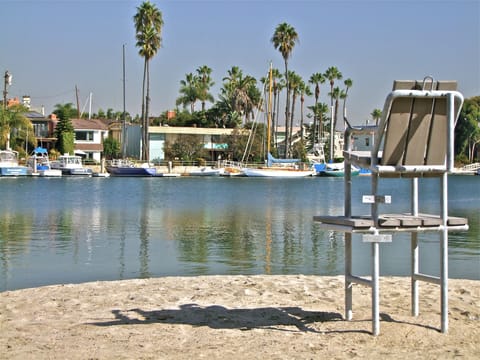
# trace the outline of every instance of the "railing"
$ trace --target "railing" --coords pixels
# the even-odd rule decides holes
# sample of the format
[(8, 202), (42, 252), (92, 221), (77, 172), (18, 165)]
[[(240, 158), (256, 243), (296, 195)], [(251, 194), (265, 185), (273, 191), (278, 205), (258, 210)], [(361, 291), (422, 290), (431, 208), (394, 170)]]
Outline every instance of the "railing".
[(462, 167), (461, 170), (466, 171), (474, 171), (480, 169), (480, 163), (471, 163), (473, 164), (469, 164)]

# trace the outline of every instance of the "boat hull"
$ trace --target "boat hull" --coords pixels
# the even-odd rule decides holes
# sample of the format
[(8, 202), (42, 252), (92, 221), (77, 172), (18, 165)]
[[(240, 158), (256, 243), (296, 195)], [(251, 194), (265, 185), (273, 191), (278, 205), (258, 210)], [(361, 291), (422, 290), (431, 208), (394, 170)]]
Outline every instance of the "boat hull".
[(244, 176), (251, 177), (259, 177), (282, 178), (298, 178), (312, 176), (312, 171), (306, 170), (283, 169), (281, 168), (277, 169), (271, 168), (244, 168), (242, 171)]
[(18, 166), (13, 166), (11, 167), (1, 167), (0, 170), (0, 176), (25, 176), (29, 175), (28, 172), (28, 167)]
[(62, 175), (69, 176), (92, 176), (93, 173), (91, 169), (87, 168), (66, 168), (64, 169), (60, 169), (62, 173)]
[(120, 177), (120, 176), (127, 177), (147, 177), (156, 176), (156, 168), (145, 167), (115, 167), (107, 166), (106, 168), (107, 172), (111, 174), (111, 176), (115, 176)]

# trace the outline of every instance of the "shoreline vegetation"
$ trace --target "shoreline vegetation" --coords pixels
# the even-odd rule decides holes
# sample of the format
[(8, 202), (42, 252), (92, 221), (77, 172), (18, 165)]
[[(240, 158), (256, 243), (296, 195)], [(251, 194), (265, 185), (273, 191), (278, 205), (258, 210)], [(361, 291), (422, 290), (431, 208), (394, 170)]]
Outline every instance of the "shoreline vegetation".
[(410, 313), (410, 279), (406, 277), (380, 277), (380, 309), (381, 315), (380, 336), (371, 336), (371, 289), (358, 285), (354, 285), (353, 310), (353, 321), (344, 321), (344, 276), (260, 275), (244, 276), (228, 276), (162, 277), (157, 278), (56, 285), (10, 291), (0, 292), (0, 349), (3, 359), (46, 358), (93, 359), (128, 359), (135, 358), (190, 359), (194, 358), (229, 359), (259, 358), (278, 359), (332, 358), (337, 359), (361, 358), (418, 359), (430, 358), (445, 359), (456, 357), (471, 359), (480, 357), (480, 280), (449, 279), (449, 333), (440, 333), (440, 298), (438, 286), (426, 283), (420, 284), (420, 316), (412, 317)]

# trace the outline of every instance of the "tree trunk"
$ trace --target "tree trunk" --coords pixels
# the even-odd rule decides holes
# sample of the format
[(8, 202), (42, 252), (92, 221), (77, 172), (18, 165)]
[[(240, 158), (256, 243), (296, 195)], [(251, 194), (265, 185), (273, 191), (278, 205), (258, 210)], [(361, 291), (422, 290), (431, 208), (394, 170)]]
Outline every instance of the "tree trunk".
[(141, 111), (142, 111), (141, 115), (142, 133), (142, 146), (141, 159), (144, 159), (145, 137), (145, 131), (144, 133), (145, 127), (145, 89), (146, 85), (147, 67), (147, 60), (145, 57), (144, 64), (144, 70), (142, 88), (142, 107)]
[(144, 136), (143, 137), (144, 141), (143, 146), (143, 154), (142, 159), (146, 161), (147, 162), (149, 162), (149, 131), (148, 133), (149, 127), (149, 104), (150, 100), (149, 91), (149, 61), (147, 61), (146, 66), (146, 87), (145, 110), (145, 114), (143, 126), (143, 132)]
[(290, 87), (288, 75), (288, 62), (286, 58), (284, 60), (285, 64), (285, 68), (286, 88), (286, 96), (285, 117), (285, 151), (284, 158), (287, 159), (289, 154), (289, 148), (288, 144), (289, 134), (289, 111), (290, 103), (289, 99), (290, 93), (289, 89)]

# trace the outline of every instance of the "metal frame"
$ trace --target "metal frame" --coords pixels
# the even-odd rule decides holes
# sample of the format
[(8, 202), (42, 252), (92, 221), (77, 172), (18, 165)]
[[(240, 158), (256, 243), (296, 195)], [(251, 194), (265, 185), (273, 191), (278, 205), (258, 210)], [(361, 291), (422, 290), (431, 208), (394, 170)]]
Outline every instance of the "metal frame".
[[(382, 233), (394, 235), (399, 232), (411, 232), (411, 290), (412, 316), (419, 316), (419, 299), (418, 282), (422, 281), (440, 285), (441, 301), (441, 331), (445, 334), (448, 330), (448, 231), (468, 230), (468, 222), (465, 218), (465, 223), (453, 225), (449, 224), (448, 211), (448, 174), (453, 168), (453, 142), (455, 122), (463, 102), (463, 97), (459, 92), (440, 90), (394, 90), (388, 96), (386, 100), (381, 121), (378, 127), (348, 128), (345, 135), (345, 166), (344, 185), (345, 197), (343, 219), (352, 219), (351, 197), (352, 191), (352, 163), (358, 166), (358, 158), (350, 157), (351, 151), (351, 138), (353, 134), (366, 133), (376, 130), (376, 140), (369, 157), (369, 166), (372, 171), (371, 188), (373, 199), (370, 217), (374, 226), (360, 227), (353, 225), (343, 225), (329, 217), (318, 216), (313, 219), (319, 221), (322, 227), (332, 230), (345, 232), (345, 320), (352, 320), (352, 310), (353, 296), (352, 285), (355, 283), (371, 287), (372, 291), (372, 334), (376, 336), (380, 333), (379, 298), (380, 289), (379, 284), (380, 273), (379, 248), (381, 242), (392, 241)], [(447, 98), (447, 143), (445, 165), (426, 165), (412, 166), (379, 164), (378, 160), (381, 156), (381, 141), (387, 127), (393, 102), (399, 97), (418, 98)], [(441, 224), (436, 226), (398, 227), (382, 227), (379, 223), (379, 215), (378, 202), (383, 198), (378, 195), (378, 186), (381, 175), (385, 174), (400, 177), (406, 175), (411, 177), (411, 215), (419, 217), (418, 190), (418, 178), (425, 174), (435, 177), (440, 180), (440, 212)], [(440, 276), (437, 277), (419, 273), (419, 262), (418, 232), (428, 232), (439, 232), (440, 238)], [(371, 279), (355, 276), (352, 272), (352, 238), (354, 233), (370, 234), (366, 241), (371, 243)]]

